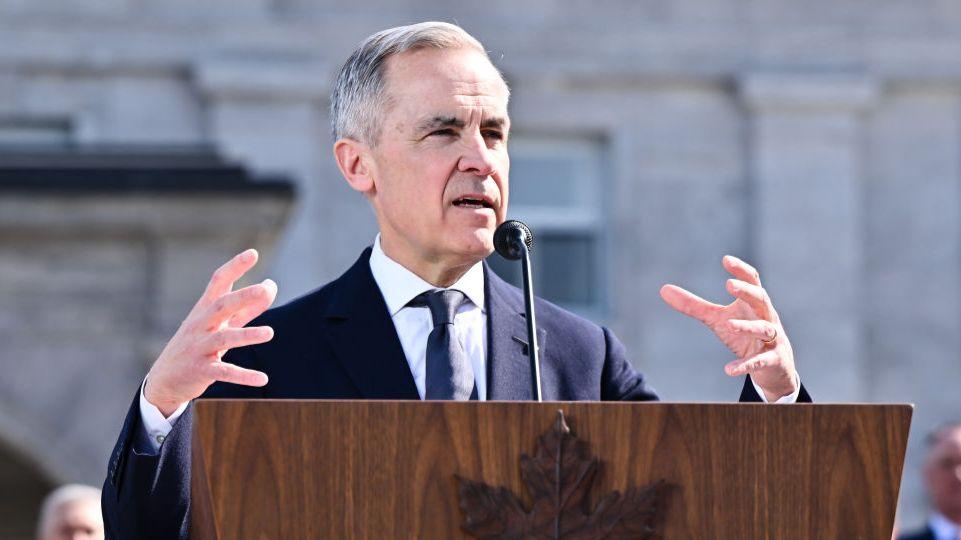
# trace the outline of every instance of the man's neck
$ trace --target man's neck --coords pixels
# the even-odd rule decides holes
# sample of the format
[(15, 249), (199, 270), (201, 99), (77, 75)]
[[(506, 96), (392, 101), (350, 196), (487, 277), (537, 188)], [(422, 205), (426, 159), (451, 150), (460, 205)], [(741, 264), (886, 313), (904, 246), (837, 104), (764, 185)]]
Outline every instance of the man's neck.
[(460, 261), (456, 263), (438, 260), (433, 261), (411, 256), (409, 250), (399, 249), (381, 235), (380, 240), (381, 248), (385, 255), (425, 281), (436, 287), (443, 288), (450, 287), (468, 272), (478, 261)]

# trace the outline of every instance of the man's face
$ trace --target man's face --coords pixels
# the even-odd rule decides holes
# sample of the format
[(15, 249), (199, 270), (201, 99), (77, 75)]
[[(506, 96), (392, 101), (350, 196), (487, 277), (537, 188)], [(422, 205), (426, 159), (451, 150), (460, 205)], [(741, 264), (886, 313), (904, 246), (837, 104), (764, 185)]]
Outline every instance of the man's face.
[(104, 529), (99, 500), (77, 500), (60, 505), (54, 510), (49, 522), (45, 527), (45, 533), (40, 540), (102, 540), (104, 536)]
[(492, 235), (497, 224), (504, 221), (508, 200), (508, 91), (499, 74), (483, 54), (470, 48), (452, 50), (423, 49), (394, 56), (388, 60), (386, 72), (386, 91), (390, 101), (385, 108), (379, 140), (372, 150), (374, 187), (368, 194), (377, 215), (385, 251), (403, 264), (456, 267), (474, 264), (493, 251)]
[(925, 462), (924, 469), (924, 478), (932, 504), (937, 511), (956, 522), (961, 523), (961, 428), (946, 430), (932, 448)]

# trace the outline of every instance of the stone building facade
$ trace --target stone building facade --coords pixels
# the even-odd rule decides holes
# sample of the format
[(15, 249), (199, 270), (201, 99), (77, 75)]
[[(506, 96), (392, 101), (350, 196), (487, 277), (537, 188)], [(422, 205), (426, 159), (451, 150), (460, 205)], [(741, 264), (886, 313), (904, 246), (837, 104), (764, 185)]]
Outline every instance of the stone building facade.
[(251, 242), (273, 254), (259, 272), (278, 281), (283, 300), (293, 298), (340, 274), (376, 233), (364, 199), (349, 190), (332, 164), (326, 107), (330, 81), (356, 42), (377, 29), (428, 19), (458, 22), (483, 42), (512, 85), (512, 215), (528, 221), (543, 240), (541, 265), (574, 260), (566, 273), (541, 273), (544, 294), (613, 328), (666, 399), (732, 401), (739, 385), (720, 370), (730, 356), (707, 331), (661, 304), (659, 285), (673, 281), (717, 301), (726, 301), (720, 257), (731, 252), (757, 264), (792, 338), (803, 380), (820, 402), (913, 402), (917, 405), (901, 500), (901, 522), (913, 526), (925, 515), (918, 475), (920, 436), (934, 422), (961, 414), (961, 6), (951, 1), (737, 0), (554, 1), (461, 3), (420, 0), (373, 0), (355, 5), (303, 0), (0, 0), (0, 145), (161, 147), (206, 145), (257, 175), (282, 175), (296, 182), (297, 202), (224, 193), (149, 197), (19, 189), (0, 192), (0, 422), (0, 445), (15, 465), (0, 470), (8, 485), (43, 486), (68, 480), (100, 481), (110, 445), (138, 381), (220, 260)]

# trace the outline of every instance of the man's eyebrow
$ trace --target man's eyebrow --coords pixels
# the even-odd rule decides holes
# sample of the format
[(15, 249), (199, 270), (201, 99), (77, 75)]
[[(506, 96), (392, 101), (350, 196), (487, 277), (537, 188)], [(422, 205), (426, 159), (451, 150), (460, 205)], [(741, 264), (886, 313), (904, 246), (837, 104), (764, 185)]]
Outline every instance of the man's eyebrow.
[(421, 132), (446, 127), (453, 127), (462, 128), (465, 126), (465, 122), (453, 116), (443, 115), (438, 115), (425, 120), (417, 124), (416, 131)]
[(505, 118), (494, 117), (483, 121), (481, 125), (481, 128), (487, 129), (491, 128), (504, 129), (507, 123)]
[[(467, 124), (463, 121), (453, 116), (445, 115), (438, 115), (427, 119), (417, 124), (416, 131), (419, 132), (429, 131), (440, 128), (451, 127), (462, 128)], [(506, 118), (495, 117), (484, 120), (481, 124), (481, 129), (504, 129), (507, 124)]]

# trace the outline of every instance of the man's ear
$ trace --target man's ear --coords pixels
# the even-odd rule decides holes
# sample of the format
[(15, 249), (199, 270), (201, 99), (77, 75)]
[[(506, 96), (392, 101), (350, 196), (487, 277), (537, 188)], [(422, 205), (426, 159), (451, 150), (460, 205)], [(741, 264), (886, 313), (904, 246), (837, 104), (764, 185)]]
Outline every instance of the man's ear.
[(344, 138), (335, 142), (333, 149), (336, 162), (342, 174), (352, 189), (368, 195), (374, 188), (374, 183), (372, 171), (370, 150), (367, 145), (354, 139)]

